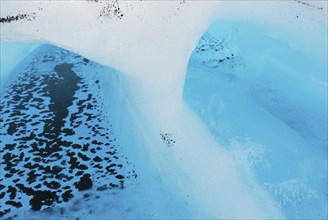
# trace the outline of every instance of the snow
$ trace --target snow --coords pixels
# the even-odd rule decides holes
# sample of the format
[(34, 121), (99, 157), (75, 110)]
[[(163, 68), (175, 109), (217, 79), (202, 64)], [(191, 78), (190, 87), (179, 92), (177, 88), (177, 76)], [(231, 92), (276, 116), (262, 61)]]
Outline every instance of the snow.
[[(30, 2), (17, 5), (17, 1), (1, 1), (1, 16), (23, 13), (31, 14), (31, 19), (1, 25), (1, 41), (48, 43), (64, 48), (104, 65), (95, 64), (91, 72), (98, 72), (101, 78), (103, 103), (108, 110), (120, 147), (120, 154), (126, 156), (138, 174), (138, 182), (127, 186), (127, 190), (114, 197), (120, 205), (129, 200), (128, 206), (119, 206), (106, 210), (106, 195), (100, 198), (96, 213), (84, 213), (83, 208), (76, 210), (77, 216), (141, 218), (216, 218), (233, 219), (327, 218), (327, 49), (327, 6), (324, 2), (290, 1), (144, 1), (119, 1), (122, 18), (118, 14), (98, 15), (107, 2), (69, 1)], [(1, 63), (8, 63), (5, 71), (1, 68), (1, 76), (7, 74), (27, 50), (20, 46), (14, 46), (18, 52), (10, 55), (13, 61), (3, 60), (1, 55)], [(87, 201), (83, 206), (92, 205)]]

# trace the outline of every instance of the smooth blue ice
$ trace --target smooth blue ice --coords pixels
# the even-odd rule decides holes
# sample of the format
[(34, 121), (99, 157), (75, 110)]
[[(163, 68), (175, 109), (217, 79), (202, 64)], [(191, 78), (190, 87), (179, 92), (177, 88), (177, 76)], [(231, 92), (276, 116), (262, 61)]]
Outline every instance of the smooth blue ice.
[(1, 85), (1, 92), (2, 94), (4, 88), (8, 83), (12, 77), (10, 73), (15, 67), (17, 65), (29, 54), (29, 52), (33, 50), (37, 45), (29, 44), (19, 44), (4, 42), (0, 42), (1, 56), (1, 67), (0, 65), (1, 71), (0, 79)]
[(190, 59), (184, 92), (184, 99), (202, 119), (218, 141), (236, 156), (242, 166), (248, 166), (254, 172), (254, 176), (277, 201), (288, 219), (298, 218), (303, 219), (323, 219), (327, 217), (327, 66), (323, 65), (316, 65), (316, 59), (292, 48), (287, 44), (267, 36), (257, 25), (238, 22), (222, 22), (218, 21), (213, 24), (203, 36)]

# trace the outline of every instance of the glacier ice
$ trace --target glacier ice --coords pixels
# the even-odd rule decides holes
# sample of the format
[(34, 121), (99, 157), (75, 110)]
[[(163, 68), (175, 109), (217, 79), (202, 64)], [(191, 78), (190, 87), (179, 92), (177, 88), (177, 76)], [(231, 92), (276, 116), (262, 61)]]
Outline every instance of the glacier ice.
[[(92, 217), (158, 218), (327, 218), (327, 83), (327, 11), (327, 5), (322, 2), (295, 1), (291, 2), (227, 1), (101, 1), (23, 1), (1, 1), (1, 36), (1, 64), (8, 66), (0, 71), (4, 79), (2, 85), (9, 84), (7, 75), (30, 48), (29, 46), (3, 43), (3, 41), (52, 44), (79, 54), (98, 63), (112, 67), (116, 70), (95, 63), (82, 71), (86, 73), (97, 72), (100, 76), (102, 97), (111, 117), (117, 138), (121, 146), (120, 153), (126, 156), (138, 174), (138, 183), (115, 196), (108, 195), (100, 198), (96, 213), (84, 213), (83, 208), (74, 211)], [(107, 206), (110, 199), (116, 199), (118, 203), (107, 210), (99, 205)], [(92, 205), (86, 201), (81, 207)]]

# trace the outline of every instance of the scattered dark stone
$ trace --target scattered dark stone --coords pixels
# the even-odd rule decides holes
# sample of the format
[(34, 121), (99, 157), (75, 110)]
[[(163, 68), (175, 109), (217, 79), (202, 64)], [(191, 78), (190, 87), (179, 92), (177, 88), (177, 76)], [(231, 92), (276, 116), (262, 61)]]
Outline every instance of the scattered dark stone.
[(4, 202), (9, 205), (13, 206), (17, 208), (22, 207), (22, 206), (21, 202), (9, 201)]
[(83, 174), (85, 172), (83, 171), (78, 171), (75, 175), (75, 176), (79, 176)]
[(86, 190), (91, 188), (93, 184), (90, 178), (90, 174), (84, 174), (80, 179), (80, 181), (75, 183), (74, 184), (75, 187), (80, 191)]
[(97, 190), (98, 191), (104, 191), (108, 189), (108, 187), (106, 186), (100, 186), (102, 187), (98, 187)]
[(86, 165), (82, 164), (81, 164), (76, 168), (83, 170), (87, 170), (88, 168)]
[(108, 185), (112, 188), (117, 188), (120, 187), (116, 184), (111, 183)]
[(58, 189), (61, 185), (61, 184), (55, 181), (48, 182), (46, 181), (45, 180), (44, 185), (51, 189)]
[(167, 133), (161, 133), (160, 135), (163, 142), (164, 143), (169, 147), (172, 147), (176, 142), (177, 141), (173, 140), (173, 134)]
[(66, 128), (64, 128), (63, 131), (65, 134), (70, 135), (70, 136), (75, 134), (74, 130)]
[(122, 180), (120, 179), (124, 179), (124, 176), (120, 175), (117, 175), (115, 176), (116, 178)]
[[(73, 198), (73, 194), (77, 190), (81, 191), (96, 187), (104, 180), (109, 182), (108, 186), (99, 189), (106, 190), (118, 187), (123, 188), (124, 178), (117, 169), (122, 168), (121, 164), (116, 167), (110, 166), (103, 168), (110, 162), (115, 161), (118, 157), (109, 158), (105, 153), (110, 143), (102, 143), (116, 140), (111, 140), (109, 129), (102, 127), (101, 112), (94, 113), (99, 107), (96, 97), (79, 74), (75, 73), (77, 65), (82, 65), (81, 60), (73, 64), (63, 63), (56, 66), (53, 71), (38, 72), (37, 64), (44, 62), (65, 62), (65, 52), (62, 57), (53, 55), (41, 56), (30, 64), (22, 73), (18, 74), (18, 80), (11, 85), (1, 100), (0, 110), (1, 118), (0, 136), (7, 135), (12, 137), (11, 142), (2, 141), (0, 152), (0, 165), (1, 178), (11, 179), (13, 185), (0, 185), (0, 199), (8, 198), (6, 202), (1, 200), (0, 217), (11, 211), (11, 207), (18, 208), (25, 205), (22, 201), (30, 198), (30, 205), (32, 210), (42, 210), (50, 208), (56, 203), (66, 202)], [(86, 135), (79, 138), (74, 129), (83, 126), (87, 130)], [(88, 98), (81, 100), (75, 95), (83, 91)], [(28, 114), (21, 110), (35, 108), (36, 113)], [(95, 170), (93, 178), (98, 181), (92, 181), (88, 169)], [(79, 108), (69, 113), (74, 102)], [(90, 153), (96, 154), (90, 159)], [(78, 176), (81, 180), (74, 182)], [(111, 155), (117, 154), (114, 149)], [(92, 62), (84, 59), (85, 63)], [(70, 188), (74, 183), (75, 189)], [(101, 83), (97, 79), (96, 84)]]
[(40, 190), (41, 191), (36, 191), (33, 193), (33, 197), (30, 201), (31, 209), (34, 210), (41, 210), (42, 206), (50, 206), (52, 205), (54, 201), (58, 200), (56, 193), (49, 190), (42, 191)]
[(42, 187), (42, 185), (40, 184), (37, 185), (33, 187), (37, 189), (38, 189)]
[(11, 135), (17, 132), (17, 127), (15, 123), (10, 123), (7, 131), (8, 134)]
[(62, 194), (63, 201), (66, 202), (70, 200), (70, 199), (74, 197), (72, 193), (72, 190), (70, 190), (66, 191), (66, 192)]
[(97, 157), (93, 158), (93, 161), (97, 162), (101, 162), (102, 160), (99, 156), (95, 156)]
[[(90, 158), (83, 154), (79, 152), (78, 155), (83, 161), (89, 161), (90, 159)], [(100, 162), (100, 161), (99, 160), (99, 162)]]
[(2, 211), (0, 211), (0, 217), (2, 217), (6, 214), (10, 212), (10, 209), (6, 209)]

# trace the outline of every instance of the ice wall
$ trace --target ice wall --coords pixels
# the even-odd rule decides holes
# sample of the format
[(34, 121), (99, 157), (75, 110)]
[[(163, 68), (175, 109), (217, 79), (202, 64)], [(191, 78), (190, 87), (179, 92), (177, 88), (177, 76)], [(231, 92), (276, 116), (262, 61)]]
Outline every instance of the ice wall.
[[(220, 7), (221, 13), (216, 14), (217, 20), (227, 22), (212, 26), (208, 32), (210, 36), (216, 36), (222, 40), (223, 34), (226, 41), (230, 41), (226, 47), (235, 55), (235, 59), (243, 60), (238, 67), (233, 67), (237, 77), (259, 87), (250, 89), (254, 99), (265, 92), (260, 89), (272, 89), (268, 93), (275, 91), (282, 93), (269, 96), (256, 101), (261, 103), (266, 110), (269, 104), (272, 108), (270, 112), (274, 115), (280, 114), (280, 118), (318, 148), (326, 148), (327, 138), (325, 134), (327, 129), (325, 121), (327, 120), (326, 107), (321, 104), (327, 101), (327, 58), (327, 1), (289, 1), (283, 2), (271, 1), (264, 4), (257, 1), (235, 1), (231, 3), (223, 2)], [(273, 107), (274, 103), (278, 103), (282, 100), (299, 105), (303, 103), (303, 107), (287, 111), (283, 114), (284, 108)], [(213, 59), (214, 54), (204, 54), (202, 59)], [(304, 113), (310, 109), (314, 112), (310, 116)], [(298, 115), (303, 115), (300, 120)], [(302, 102), (307, 99), (307, 103)]]
[[(285, 42), (268, 35), (263, 26), (245, 21), (241, 22), (219, 21), (213, 23), (203, 36), (190, 59), (184, 91), (184, 99), (200, 117), (223, 147), (236, 157), (245, 174), (248, 166), (250, 172), (254, 174), (257, 181), (269, 191), (281, 208), (287, 219), (297, 219), (326, 218), (327, 214), (327, 112), (327, 89), (323, 82), (311, 79), (311, 75), (326, 77), (327, 71), (325, 63), (317, 64), (312, 57), (300, 50), (295, 49)], [(325, 56), (326, 50), (322, 49), (319, 56)]]

